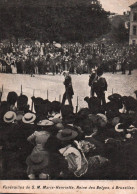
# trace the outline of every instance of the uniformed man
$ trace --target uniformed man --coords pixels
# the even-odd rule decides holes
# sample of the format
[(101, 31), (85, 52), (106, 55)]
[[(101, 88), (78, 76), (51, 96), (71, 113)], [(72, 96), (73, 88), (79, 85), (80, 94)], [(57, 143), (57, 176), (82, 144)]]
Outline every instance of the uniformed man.
[(73, 107), (72, 102), (72, 98), (74, 94), (73, 88), (72, 85), (72, 81), (71, 76), (70, 76), (68, 71), (64, 71), (63, 74), (65, 78), (64, 84), (65, 86), (65, 92), (63, 96), (62, 105), (64, 105), (66, 100), (68, 100), (69, 104), (69, 105)]

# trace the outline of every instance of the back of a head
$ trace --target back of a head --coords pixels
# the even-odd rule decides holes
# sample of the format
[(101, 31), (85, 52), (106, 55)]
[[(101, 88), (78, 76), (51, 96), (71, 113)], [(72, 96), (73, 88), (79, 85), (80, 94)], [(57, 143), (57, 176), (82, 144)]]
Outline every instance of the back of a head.
[(90, 113), (90, 110), (87, 108), (84, 108), (80, 109), (80, 110), (77, 115), (79, 118), (83, 119), (87, 118)]
[(61, 112), (63, 118), (69, 116), (67, 115), (73, 114), (73, 110), (72, 106), (68, 105), (64, 105), (63, 107), (62, 105)]
[(97, 74), (98, 76), (102, 76), (103, 74), (103, 68), (101, 67), (100, 66), (97, 70)]
[(51, 103), (52, 111), (59, 113), (60, 113), (61, 107), (61, 103), (57, 101), (54, 101)]
[(7, 98), (7, 102), (11, 105), (15, 105), (15, 104), (17, 100), (18, 96), (16, 92), (9, 92)]
[(23, 111), (24, 111), (24, 107), (25, 109), (28, 104), (28, 97), (26, 95), (22, 95), (18, 97), (17, 102), (17, 106), (18, 110)]

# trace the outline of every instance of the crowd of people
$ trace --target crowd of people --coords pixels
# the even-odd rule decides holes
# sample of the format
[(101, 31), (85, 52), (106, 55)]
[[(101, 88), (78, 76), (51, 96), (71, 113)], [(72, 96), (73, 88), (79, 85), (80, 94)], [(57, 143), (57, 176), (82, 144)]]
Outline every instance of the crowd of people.
[[(108, 97), (109, 102), (106, 103), (104, 93), (107, 88), (107, 83), (101, 93), (94, 87), (98, 85), (97, 81), (92, 89), (91, 97), (85, 97), (84, 99), (87, 103), (87, 107), (80, 109), (75, 112), (72, 104), (71, 99), (74, 94), (71, 77), (68, 72), (64, 72), (65, 79), (64, 83), (65, 87), (65, 91), (62, 103), (58, 101), (50, 101), (46, 99), (32, 97), (32, 101), (31, 108), (28, 104), (28, 96), (21, 94), (19, 97), (16, 92), (9, 92), (6, 101), (0, 101), (0, 146), (2, 146), (2, 168), (1, 179), (13, 180), (16, 179), (40, 179), (44, 180), (71, 179), (137, 179), (137, 165), (136, 161), (137, 153), (137, 92), (135, 90), (136, 98), (129, 96), (122, 96), (119, 94), (115, 93)], [(98, 81), (100, 79), (103, 73), (100, 67), (97, 71)], [(69, 105), (64, 104), (67, 99), (69, 101)], [(0, 95), (2, 98), (2, 92)]]
[(50, 72), (54, 74), (58, 74), (65, 70), (69, 71), (71, 73), (76, 73), (80, 74), (85, 73), (90, 73), (91, 67), (103, 65), (105, 71), (108, 71), (114, 73), (121, 70), (124, 75), (127, 68), (130, 75), (133, 68), (136, 68), (136, 57), (137, 46), (120, 45), (116, 43), (113, 44), (104, 40), (99, 42), (87, 43), (83, 44), (77, 43), (67, 43), (62, 44), (54, 42), (52, 43), (41, 43), (37, 41), (28, 43), (11, 44), (7, 44), (1, 43), (0, 46), (0, 72), (9, 73), (34, 74), (46, 74)]

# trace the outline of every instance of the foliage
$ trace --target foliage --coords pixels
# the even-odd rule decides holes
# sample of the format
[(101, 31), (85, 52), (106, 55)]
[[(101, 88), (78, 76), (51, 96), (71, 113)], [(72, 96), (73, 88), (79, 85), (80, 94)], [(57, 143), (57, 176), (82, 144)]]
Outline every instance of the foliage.
[(129, 39), (129, 29), (126, 29), (124, 23), (121, 23), (117, 26), (119, 27), (113, 27), (112, 30), (112, 35), (115, 41), (119, 42), (120, 43), (127, 42)]
[(31, 0), (27, 0), (18, 1), (18, 4), (15, 0), (10, 0), (7, 5), (3, 4), (0, 9), (0, 39), (6, 38), (10, 38), (15, 37), (16, 39), (21, 38), (27, 38), (36, 39), (42, 41), (58, 41), (65, 42), (69, 41), (73, 42), (77, 41), (81, 42), (88, 41), (99, 36), (108, 32), (110, 28), (108, 17), (108, 13), (104, 11), (98, 2), (96, 5), (91, 4), (91, 0)]

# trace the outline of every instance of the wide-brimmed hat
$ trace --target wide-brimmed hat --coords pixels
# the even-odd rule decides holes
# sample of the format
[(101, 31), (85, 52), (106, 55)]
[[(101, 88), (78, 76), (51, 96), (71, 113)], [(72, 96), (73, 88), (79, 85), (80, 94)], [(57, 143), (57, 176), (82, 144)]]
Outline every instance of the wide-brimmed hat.
[(49, 159), (48, 152), (44, 151), (44, 152), (33, 153), (29, 156), (28, 156), (26, 160), (26, 164), (35, 170), (39, 170), (47, 166), (48, 166), (49, 162)]
[(55, 124), (51, 121), (46, 119), (44, 120), (42, 120), (37, 123), (38, 126), (51, 126)]
[(65, 129), (59, 132), (58, 131), (57, 138), (60, 140), (65, 141), (73, 139), (76, 137), (77, 137), (78, 133), (75, 131), (68, 128), (69, 129)]
[(23, 117), (22, 119), (23, 123), (33, 123), (35, 121), (36, 117), (36, 115), (32, 113), (26, 113)]
[(12, 123), (16, 118), (16, 113), (12, 111), (9, 111), (4, 115), (3, 120), (7, 123)]

